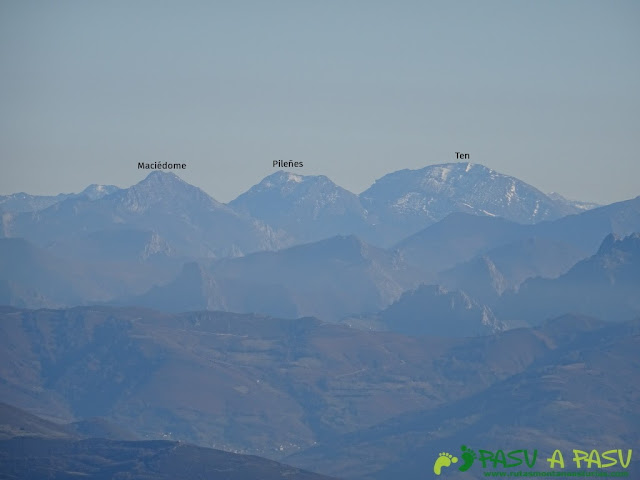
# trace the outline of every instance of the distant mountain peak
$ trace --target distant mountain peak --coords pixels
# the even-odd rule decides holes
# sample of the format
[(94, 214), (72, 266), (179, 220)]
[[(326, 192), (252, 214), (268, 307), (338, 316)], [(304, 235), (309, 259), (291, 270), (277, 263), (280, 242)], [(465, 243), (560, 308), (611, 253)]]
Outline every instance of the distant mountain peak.
[(336, 188), (342, 188), (335, 184), (327, 177), (323, 175), (302, 175), (280, 170), (264, 178), (260, 183), (253, 187), (247, 193), (251, 192), (262, 191), (270, 189), (286, 187), (292, 191), (297, 187), (307, 186), (319, 184), (330, 185)]
[(159, 171), (154, 171), (148, 174), (138, 185), (143, 184), (149, 184), (162, 185), (177, 184), (190, 185), (173, 172), (167, 172), (157, 170)]
[(622, 239), (618, 234), (611, 233), (605, 237), (600, 246), (597, 253), (599, 255), (601, 255), (610, 251), (611, 251), (614, 245)]
[(120, 190), (120, 188), (113, 185), (109, 185), (91, 184), (83, 190), (80, 194), (85, 196), (92, 200), (96, 200), (116, 192)]
[(456, 212), (480, 216), (500, 217), (516, 223), (531, 224), (558, 218), (593, 208), (594, 204), (567, 200), (559, 196), (548, 196), (536, 188), (514, 177), (500, 173), (486, 166), (469, 162), (428, 165), (418, 169), (403, 169), (388, 174), (375, 181), (373, 185), (359, 195), (352, 194), (323, 175), (301, 175), (296, 172), (280, 170), (271, 174), (232, 201), (229, 205), (291, 235), (298, 242), (314, 241), (338, 234), (354, 233), (375, 245), (389, 246)]
[(360, 234), (368, 228), (367, 213), (361, 204), (358, 196), (337, 185), (324, 175), (304, 175), (283, 171), (278, 171), (268, 176), (228, 204), (233, 208), (257, 218), (274, 227), (285, 231), (293, 236), (300, 243), (310, 242), (340, 234), (354, 233)]
[[(359, 203), (357, 197), (331, 181), (328, 177), (321, 175), (301, 175), (283, 171), (279, 171), (266, 177), (259, 183), (229, 203), (232, 207), (251, 212), (267, 207), (264, 202), (270, 203), (269, 209), (286, 207), (286, 209), (300, 207), (304, 205), (313, 209), (317, 213), (335, 203), (348, 199), (355, 204)], [(282, 205), (276, 205), (272, 202), (286, 202)], [(257, 205), (252, 205), (252, 202), (257, 202)]]
[(600, 246), (597, 255), (606, 255), (616, 250), (627, 251), (635, 250), (640, 252), (640, 233), (634, 233), (625, 237), (612, 233), (605, 237)]
[(423, 284), (412, 290), (405, 291), (400, 298), (380, 313), (382, 322), (391, 330), (406, 334), (446, 336), (473, 335), (495, 333), (506, 329), (506, 324), (498, 320), (489, 307), (478, 302), (461, 290), (450, 290), (440, 285), (431, 285)]
[(143, 212), (157, 204), (163, 204), (173, 206), (181, 205), (190, 209), (196, 205), (204, 205), (218, 209), (227, 209), (224, 205), (218, 202), (201, 189), (188, 183), (172, 172), (154, 171), (137, 184), (121, 191), (124, 199), (123, 205), (128, 211)]
[(518, 223), (529, 224), (558, 218), (571, 213), (579, 213), (583, 208), (566, 201), (556, 201), (534, 187), (514, 177), (497, 172), (483, 165), (465, 162), (430, 165), (414, 170), (405, 169), (388, 174), (379, 179), (368, 189), (359, 196), (363, 206), (382, 223), (393, 225), (398, 229), (397, 236), (407, 236), (457, 211), (475, 215), (501, 217)]

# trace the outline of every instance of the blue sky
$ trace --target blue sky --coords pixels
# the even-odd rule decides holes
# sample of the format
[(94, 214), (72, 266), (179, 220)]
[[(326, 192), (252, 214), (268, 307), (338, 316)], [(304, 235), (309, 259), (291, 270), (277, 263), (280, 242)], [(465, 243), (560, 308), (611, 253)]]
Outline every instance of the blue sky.
[(556, 191), (573, 198), (608, 203), (640, 195), (640, 2), (544, 1), (467, 2), (463, 1), (197, 1), (171, 2), (139, 0), (135, 2), (7, 1), (0, 3), (0, 163), (0, 195), (20, 191), (45, 194), (80, 190), (92, 182), (129, 186), (149, 173), (137, 170), (137, 161), (187, 162), (188, 168), (179, 175), (221, 201), (229, 201), (273, 171), (272, 159), (304, 161), (300, 174), (323, 174), (357, 194), (382, 175), (395, 170), (455, 161), (455, 151), (469, 153), (472, 161), (515, 176), (547, 192)]

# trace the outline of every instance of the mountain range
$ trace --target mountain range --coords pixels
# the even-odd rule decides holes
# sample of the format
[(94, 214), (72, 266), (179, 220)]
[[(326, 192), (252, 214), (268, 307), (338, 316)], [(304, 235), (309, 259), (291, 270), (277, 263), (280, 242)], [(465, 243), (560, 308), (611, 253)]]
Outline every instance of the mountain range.
[(375, 245), (386, 247), (456, 212), (501, 217), (519, 223), (530, 224), (553, 219), (595, 208), (597, 204), (571, 201), (558, 194), (546, 195), (535, 188), (513, 177), (501, 174), (481, 165), (466, 163), (454, 163), (428, 166), (417, 170), (401, 170), (384, 176), (358, 196), (336, 185), (324, 176), (305, 176), (280, 171), (267, 177), (261, 182), (232, 201), (229, 205), (269, 224), (288, 232), (299, 242), (309, 242), (336, 235), (354, 234)]
[(77, 194), (60, 194), (53, 196), (45, 196), (31, 195), (23, 192), (0, 196), (0, 212), (12, 213), (35, 212), (46, 208), (67, 199), (78, 198), (84, 197), (90, 200), (96, 200), (121, 189), (112, 185), (102, 185), (92, 184)]
[[(491, 251), (490, 255), (499, 260), (500, 270), (488, 255), (482, 255), (442, 274), (453, 287), (446, 288), (441, 285), (424, 285), (405, 291), (400, 298), (384, 309), (372, 315), (347, 316), (341, 322), (359, 328), (391, 331), (411, 335), (438, 335), (442, 336), (485, 335), (517, 327), (539, 324), (543, 321), (570, 313), (587, 315), (610, 321), (627, 321), (640, 317), (640, 234), (636, 233), (623, 238), (612, 234), (605, 238), (595, 255), (583, 259), (568, 268), (567, 256), (561, 254), (564, 250), (543, 249), (549, 243), (536, 240), (514, 243)], [(508, 288), (513, 271), (520, 272), (532, 265), (548, 266), (548, 272), (568, 269), (560, 275), (534, 276), (521, 282), (517, 288)], [(523, 252), (539, 252), (539, 258), (518, 254)], [(563, 267), (556, 257), (566, 261)]]
[(443, 219), (452, 213), (458, 212), (504, 218), (521, 224), (531, 224), (546, 220), (551, 220), (580, 211), (579, 207), (548, 196), (531, 186), (513, 177), (501, 174), (481, 165), (466, 163), (457, 163), (430, 166), (417, 170), (402, 170), (385, 175), (360, 195), (364, 206), (375, 215), (378, 230), (386, 244), (390, 244)]
[(124, 189), (112, 186), (92, 185), (80, 193), (38, 197), (21, 193), (0, 197), (0, 208), (3, 218), (1, 234), (6, 237), (22, 237), (44, 246), (91, 233), (123, 228), (152, 231), (160, 235), (179, 253), (193, 258), (235, 256), (258, 250), (270, 250), (297, 243), (307, 243), (338, 235), (354, 234), (374, 245), (386, 247), (456, 212), (502, 217), (520, 223), (535, 223), (583, 211), (593, 205), (569, 201), (557, 195), (549, 196), (519, 180), (496, 172), (481, 165), (459, 163), (429, 166), (418, 170), (403, 170), (386, 175), (359, 196), (338, 186), (324, 176), (305, 176), (279, 171), (269, 176), (227, 205), (219, 203), (201, 190), (182, 181), (175, 174), (156, 171), (134, 186)]
[[(412, 337), (386, 332), (368, 332), (306, 318), (293, 320), (224, 313), (196, 312), (169, 315), (147, 310), (88, 307), (60, 310), (27, 310), (4, 307), (0, 313), (0, 393), (5, 401), (72, 427), (61, 434), (49, 423), (4, 421), (5, 440), (0, 449), (16, 465), (26, 465), (19, 449), (37, 459), (47, 447), (69, 461), (83, 452), (100, 452), (104, 459), (120, 458), (124, 446), (137, 457), (148, 439), (165, 439), (167, 448), (179, 441), (241, 453), (256, 454), (338, 478), (423, 478), (441, 451), (457, 451), (462, 443), (474, 449), (536, 448), (546, 455), (556, 448), (638, 448), (639, 400), (638, 321), (610, 323), (583, 316), (564, 316), (531, 328), (517, 328), (488, 335), (462, 338)], [(22, 428), (57, 439), (54, 444), (21, 442)], [(82, 431), (109, 439), (91, 444), (70, 442), (68, 436), (87, 437)], [(118, 444), (118, 435), (137, 436), (143, 443)], [(468, 478), (483, 478), (476, 466)]]
[[(303, 315), (367, 328), (401, 328), (404, 333), (422, 331), (415, 322), (390, 320), (387, 308), (422, 285), (441, 285), (429, 290), (423, 289), (422, 308), (434, 308), (438, 315), (474, 319), (467, 332), (487, 332), (524, 324), (513, 311), (526, 296), (517, 292), (532, 277), (554, 279), (594, 252), (608, 234), (626, 235), (640, 231), (640, 198), (589, 209), (590, 205), (573, 204), (555, 195), (552, 198), (515, 179), (475, 164), (436, 165), (415, 171), (403, 170), (383, 177), (358, 197), (321, 176), (304, 176), (278, 171), (226, 206), (170, 173), (155, 172), (129, 189), (91, 186), (83, 194), (46, 197), (57, 202), (37, 211), (4, 212), (0, 258), (5, 263), (0, 273), (0, 301), (22, 307), (59, 307), (90, 303), (140, 305), (172, 312), (201, 309), (256, 313), (295, 319)], [(385, 249), (360, 237), (387, 243), (377, 232), (408, 231), (445, 217)], [(422, 199), (421, 208), (398, 208), (398, 195)], [(439, 292), (427, 302), (424, 292)], [(626, 316), (638, 310), (631, 303)], [(599, 316), (602, 310), (584, 311)], [(553, 311), (555, 316), (572, 310)]]

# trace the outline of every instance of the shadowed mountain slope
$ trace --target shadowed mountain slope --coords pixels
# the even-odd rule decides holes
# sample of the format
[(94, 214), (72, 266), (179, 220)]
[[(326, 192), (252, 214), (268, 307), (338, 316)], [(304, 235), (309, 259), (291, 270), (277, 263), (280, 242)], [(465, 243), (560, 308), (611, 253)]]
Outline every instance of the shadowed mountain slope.
[(221, 309), (243, 313), (255, 312), (284, 317), (316, 316), (324, 320), (336, 321), (347, 314), (378, 310), (385, 307), (400, 296), (402, 292), (418, 283), (420, 274), (392, 253), (367, 244), (354, 236), (336, 237), (275, 252), (261, 252), (233, 259), (226, 259), (204, 266), (192, 264), (185, 268), (179, 278), (140, 297), (119, 300), (118, 304), (140, 305), (172, 311), (204, 309)]
[(586, 314), (609, 320), (629, 320), (640, 316), (640, 233), (636, 233), (623, 238), (611, 234), (604, 240), (596, 254), (579, 262), (566, 273), (555, 279), (532, 278), (524, 282), (517, 293), (509, 293), (503, 296), (495, 308), (499, 317), (533, 323), (567, 313), (577, 313)]
[(5, 239), (0, 239), (0, 304), (22, 306), (57, 306), (76, 303), (82, 303), (86, 298), (103, 299), (106, 292), (100, 286), (100, 279), (83, 266), (65, 261), (52, 255), (48, 252), (36, 247), (23, 239)]
[[(0, 238), (0, 304), (24, 307), (55, 307), (94, 302), (103, 302), (126, 293), (141, 293), (147, 290), (156, 282), (171, 278), (178, 267), (166, 258), (148, 258), (149, 261), (130, 261), (117, 255), (113, 258), (100, 261), (78, 261), (60, 257), (21, 238)], [(127, 253), (136, 254), (136, 247), (128, 249)]]
[(442, 287), (422, 285), (415, 290), (404, 293), (400, 299), (378, 314), (379, 320), (388, 330), (410, 335), (450, 336), (451, 337), (485, 335), (499, 332), (505, 330), (508, 326), (496, 318), (490, 308), (477, 302), (461, 291), (449, 291)]
[(640, 231), (640, 196), (633, 199), (597, 208), (575, 215), (569, 215), (554, 221), (547, 221), (532, 225), (522, 225), (499, 217), (478, 216), (461, 213), (452, 214), (441, 221), (399, 242), (395, 248), (406, 261), (424, 271), (428, 282), (436, 282), (437, 274), (499, 247), (504, 247), (515, 242), (522, 242), (528, 239), (535, 239), (539, 242), (552, 242), (564, 245), (573, 252), (595, 253), (604, 238), (611, 233), (622, 236)]
[(506, 290), (516, 290), (526, 279), (535, 277), (554, 278), (565, 273), (580, 260), (586, 257), (586, 253), (570, 245), (552, 240), (536, 238), (529, 238), (522, 240), (518, 240), (500, 247), (495, 248), (475, 258), (443, 272), (438, 275), (438, 282), (449, 289), (461, 289), (483, 303), (493, 305)]
[[(520, 372), (474, 395), (421, 412), (403, 415), (371, 428), (345, 435), (329, 444), (318, 446), (288, 458), (289, 462), (344, 478), (391, 479), (422, 479), (431, 472), (440, 451), (460, 455), (460, 445), (467, 445), (476, 452), (480, 449), (509, 451), (518, 449), (539, 450), (535, 471), (549, 471), (545, 460), (557, 448), (568, 454), (574, 448), (583, 450), (616, 448), (636, 450), (640, 444), (640, 382), (640, 363), (637, 352), (640, 348), (640, 323), (636, 322), (607, 325), (581, 317), (565, 317), (546, 324), (532, 331), (544, 342), (553, 342), (555, 348), (537, 359)], [(459, 472), (456, 465), (446, 470), (447, 478), (466, 479), (486, 478), (478, 461), (468, 472)], [(518, 348), (517, 337), (528, 330), (507, 331), (501, 338), (511, 337), (513, 347)], [(637, 459), (630, 471), (630, 479), (640, 472)]]

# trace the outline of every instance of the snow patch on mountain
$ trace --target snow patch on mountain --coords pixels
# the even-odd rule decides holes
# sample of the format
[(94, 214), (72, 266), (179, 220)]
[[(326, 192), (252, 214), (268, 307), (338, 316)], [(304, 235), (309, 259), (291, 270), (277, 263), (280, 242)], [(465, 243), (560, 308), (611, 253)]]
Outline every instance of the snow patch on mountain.
[(120, 188), (113, 185), (106, 185), (92, 184), (83, 190), (79, 195), (83, 195), (87, 196), (90, 200), (96, 200), (121, 190)]
[(548, 194), (549, 198), (550, 198), (559, 203), (566, 205), (579, 211), (586, 211), (601, 206), (597, 203), (580, 201), (569, 199), (556, 192), (552, 192)]
[(299, 175), (289, 173), (288, 176), (287, 180), (290, 182), (301, 183), (303, 182), (303, 177)]
[(416, 192), (410, 192), (398, 199), (392, 206), (394, 210), (400, 213), (405, 213), (419, 211), (426, 211), (429, 202), (425, 200), (424, 196)]

